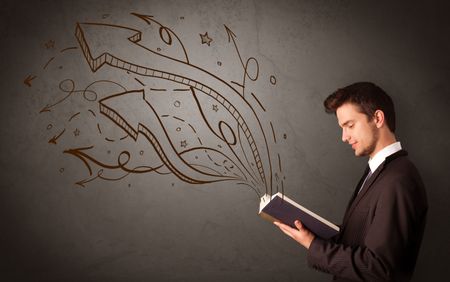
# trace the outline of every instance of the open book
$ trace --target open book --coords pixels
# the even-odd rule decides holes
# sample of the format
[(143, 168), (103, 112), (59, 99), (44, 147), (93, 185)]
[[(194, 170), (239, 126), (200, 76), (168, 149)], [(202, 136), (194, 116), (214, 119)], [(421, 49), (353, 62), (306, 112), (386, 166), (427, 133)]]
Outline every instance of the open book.
[(339, 233), (339, 227), (335, 225), (316, 214), (307, 209), (281, 193), (277, 193), (270, 197), (270, 195), (266, 194), (261, 198), (260, 205), (259, 215), (263, 218), (271, 222), (278, 221), (288, 225), (296, 229), (295, 224), (294, 225), (295, 220), (300, 220), (304, 226), (316, 235), (324, 239), (328, 239)]

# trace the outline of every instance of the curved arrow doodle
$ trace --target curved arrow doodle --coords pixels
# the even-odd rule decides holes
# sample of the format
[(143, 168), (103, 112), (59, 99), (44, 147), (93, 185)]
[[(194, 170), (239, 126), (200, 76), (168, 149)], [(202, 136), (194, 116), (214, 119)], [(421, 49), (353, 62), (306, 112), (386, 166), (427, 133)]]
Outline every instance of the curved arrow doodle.
[(153, 107), (146, 99), (144, 90), (138, 91), (129, 91), (107, 97), (99, 101), (101, 113), (108, 117), (124, 130), (132, 137), (136, 140), (139, 133), (143, 134), (153, 146), (159, 157), (167, 167), (171, 171), (182, 180), (194, 184), (199, 184), (227, 180), (237, 178), (218, 174), (214, 174), (197, 169), (184, 160), (177, 151), (168, 134), (160, 118)]
[[(266, 191), (272, 193), (272, 168), (269, 150), (265, 134), (260, 121), (254, 109), (249, 102), (245, 99), (228, 83), (219, 77), (193, 64), (159, 53), (140, 44), (142, 33), (138, 30), (123, 26), (97, 23), (77, 23), (75, 34), (84, 55), (92, 71), (95, 72), (105, 65), (137, 74), (143, 77), (153, 77), (172, 81), (191, 88), (194, 96), (206, 95), (222, 105), (234, 119), (236, 123), (232, 124), (225, 122), (210, 122), (211, 118), (206, 112), (203, 105), (199, 104), (203, 116), (213, 134), (227, 144), (232, 151), (236, 153), (237, 147), (236, 136), (243, 134), (248, 145), (240, 144), (244, 155), (250, 150), (252, 159), (256, 165), (256, 172), (251, 165), (245, 169), (257, 175), (258, 186), (262, 186)], [(167, 155), (171, 148), (163, 148), (160, 141), (159, 147), (155, 147), (160, 157), (165, 159), (164, 163), (180, 178), (186, 181), (200, 181), (206, 176), (212, 178), (207, 181), (215, 181), (222, 176), (202, 173), (194, 177), (188, 176), (196, 173), (194, 168), (189, 166), (183, 167), (183, 160), (175, 161), (175, 155), (172, 160)], [(155, 128), (147, 128), (147, 124), (137, 123), (137, 129), (126, 123), (126, 119), (115, 119), (119, 116), (113, 109), (106, 105), (114, 100), (102, 100), (101, 106), (106, 114), (128, 132), (134, 132), (136, 137), (138, 131), (143, 133), (153, 145), (158, 144), (157, 139), (153, 140), (151, 130), (159, 130)], [(125, 44), (127, 48), (114, 48), (118, 42)], [(172, 43), (167, 40), (162, 40), (167, 44)], [(158, 137), (165, 136), (161, 133)], [(119, 95), (115, 97), (115, 99), (119, 99)], [(230, 133), (224, 135), (224, 131)], [(142, 121), (143, 117), (137, 120)]]

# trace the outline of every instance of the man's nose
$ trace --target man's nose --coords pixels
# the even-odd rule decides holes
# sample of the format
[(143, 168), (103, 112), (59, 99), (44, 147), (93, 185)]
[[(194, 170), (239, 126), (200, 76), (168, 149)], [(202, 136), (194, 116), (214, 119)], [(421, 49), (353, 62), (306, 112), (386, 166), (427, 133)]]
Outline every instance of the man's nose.
[(343, 129), (342, 132), (342, 141), (344, 142), (348, 142), (348, 134), (347, 134), (345, 129)]

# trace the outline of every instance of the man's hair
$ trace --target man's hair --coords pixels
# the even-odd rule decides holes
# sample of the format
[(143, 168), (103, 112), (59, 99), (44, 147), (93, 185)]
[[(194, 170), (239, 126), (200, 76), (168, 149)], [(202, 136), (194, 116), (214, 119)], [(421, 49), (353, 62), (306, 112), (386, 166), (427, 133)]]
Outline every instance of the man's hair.
[(396, 128), (395, 117), (395, 111), (393, 102), (390, 96), (385, 93), (385, 91), (373, 83), (369, 82), (358, 82), (339, 89), (328, 96), (324, 102), (325, 111), (328, 113), (336, 113), (337, 109), (346, 103), (351, 103), (357, 106), (360, 112), (366, 115), (369, 119), (373, 118), (376, 111), (379, 110), (383, 111), (388, 128), (394, 133)]

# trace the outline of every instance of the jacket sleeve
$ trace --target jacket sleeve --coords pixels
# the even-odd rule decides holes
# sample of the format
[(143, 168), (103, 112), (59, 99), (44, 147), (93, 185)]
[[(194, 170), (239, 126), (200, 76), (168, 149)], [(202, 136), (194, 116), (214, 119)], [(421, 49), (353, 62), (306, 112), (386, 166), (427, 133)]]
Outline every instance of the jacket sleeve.
[[(381, 192), (373, 215), (369, 215), (364, 226), (364, 236), (361, 244), (347, 245), (333, 241), (329, 241), (318, 238), (314, 239), (308, 251), (308, 265), (313, 268), (343, 278), (359, 281), (381, 281), (402, 280), (412, 274), (423, 230), (426, 211), (426, 201), (419, 198), (423, 195), (415, 182), (407, 178), (399, 178)], [(350, 234), (348, 236), (361, 236)]]

